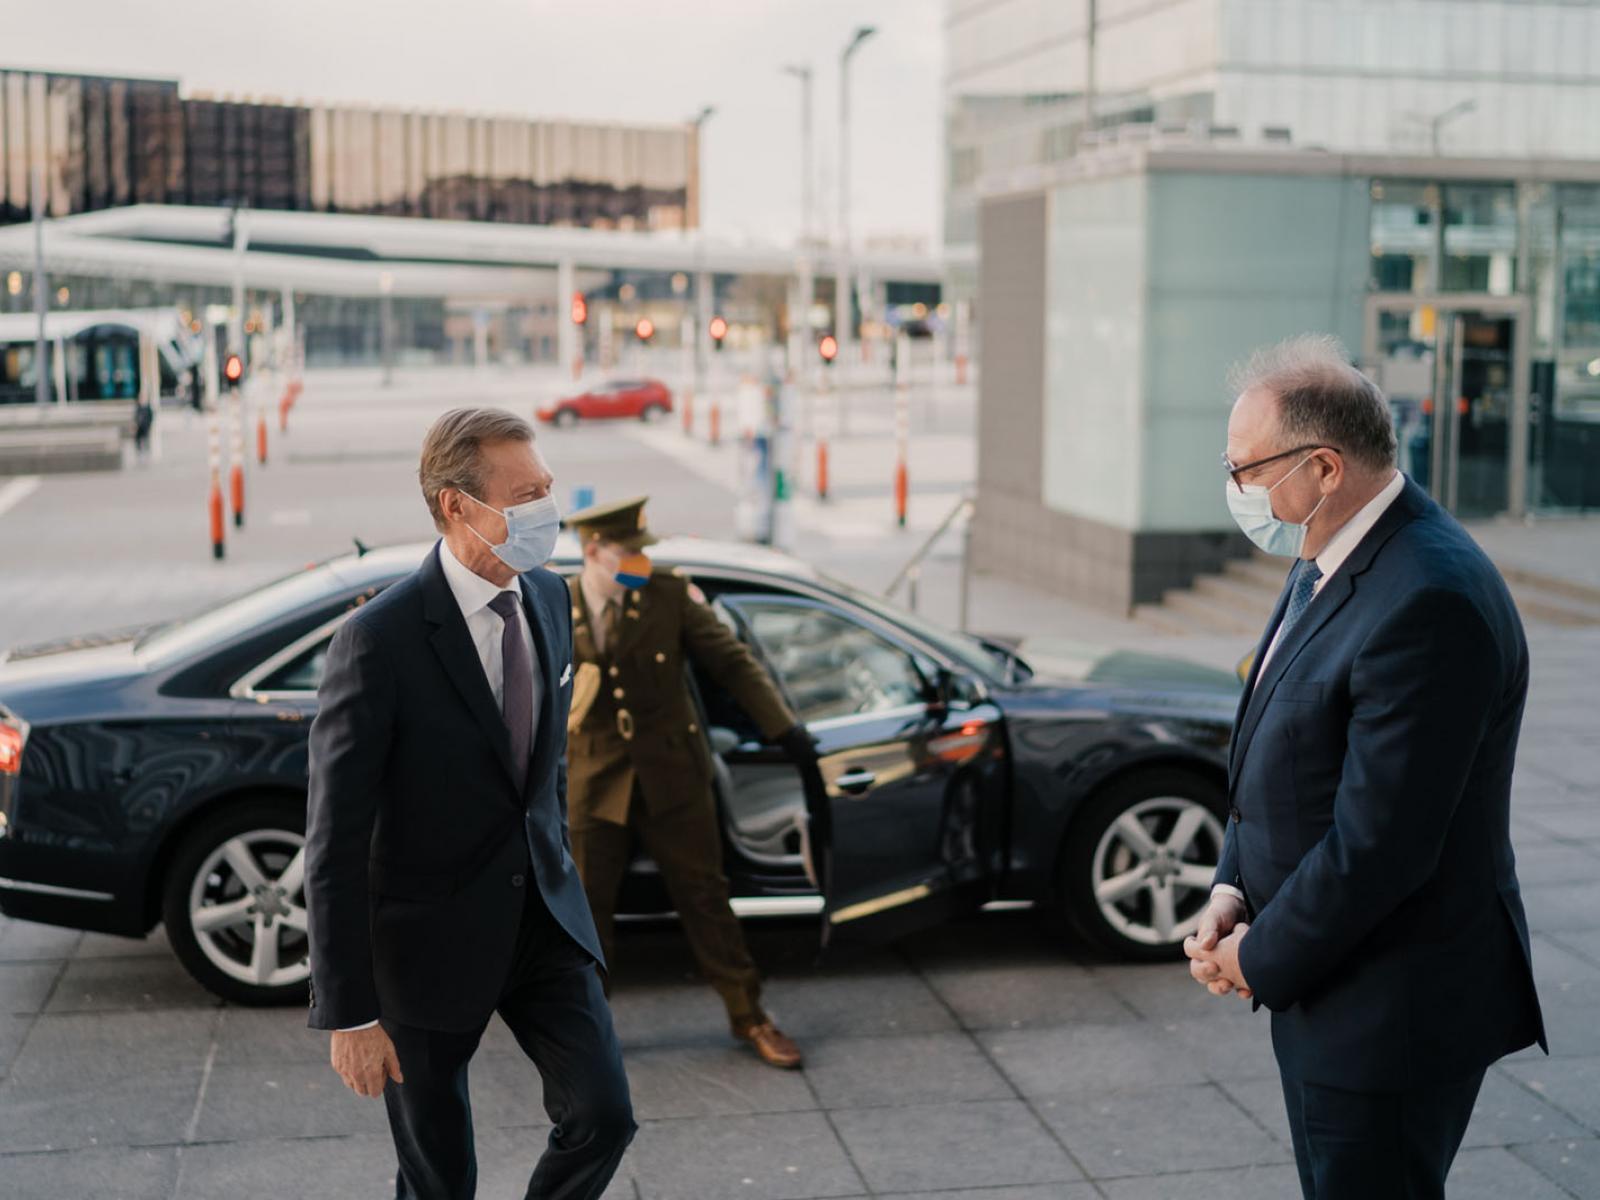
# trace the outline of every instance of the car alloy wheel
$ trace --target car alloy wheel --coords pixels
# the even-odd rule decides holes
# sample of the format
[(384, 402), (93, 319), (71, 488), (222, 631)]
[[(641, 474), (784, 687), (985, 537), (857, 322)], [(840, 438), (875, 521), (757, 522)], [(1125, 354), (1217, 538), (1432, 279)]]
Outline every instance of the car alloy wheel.
[(167, 873), (163, 914), (170, 943), (187, 969), (206, 988), (222, 998), (246, 1004), (303, 1003), (310, 974), (304, 878), (304, 806), (272, 801), (244, 801), (224, 808), (194, 829), (174, 855)]
[(1208, 901), (1223, 842), (1226, 800), (1223, 788), (1205, 777), (1186, 769), (1159, 767), (1120, 778), (1087, 797), (1068, 830), (1059, 866), (1058, 887), (1067, 918), (1083, 938), (1124, 959), (1156, 961), (1181, 957), (1182, 940), (1193, 932)]
[(188, 918), (202, 952), (220, 971), (244, 983), (267, 988), (302, 982), (310, 975), (305, 949), (306, 915), (303, 888), (304, 866), (304, 837), (287, 831), (261, 830), (233, 837), (215, 849), (204, 861), (192, 881)]
[(1162, 796), (1146, 800), (1128, 809), (1105, 829), (1096, 847), (1091, 866), (1095, 900), (1103, 920), (1125, 938), (1144, 945), (1163, 946), (1179, 943), (1197, 927), (1199, 914), (1208, 900), (1223, 836), (1222, 823), (1200, 802), (1179, 796)]

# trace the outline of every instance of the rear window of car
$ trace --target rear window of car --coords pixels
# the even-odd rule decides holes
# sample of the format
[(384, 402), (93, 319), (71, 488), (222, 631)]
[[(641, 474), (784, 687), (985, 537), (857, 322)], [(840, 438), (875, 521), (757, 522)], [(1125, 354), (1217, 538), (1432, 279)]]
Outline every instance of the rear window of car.
[(325, 600), (342, 585), (327, 567), (311, 567), (300, 571), (242, 595), (152, 630), (137, 643), (135, 649), (139, 656), (154, 665), (181, 660), (218, 643), (267, 623), (283, 615)]

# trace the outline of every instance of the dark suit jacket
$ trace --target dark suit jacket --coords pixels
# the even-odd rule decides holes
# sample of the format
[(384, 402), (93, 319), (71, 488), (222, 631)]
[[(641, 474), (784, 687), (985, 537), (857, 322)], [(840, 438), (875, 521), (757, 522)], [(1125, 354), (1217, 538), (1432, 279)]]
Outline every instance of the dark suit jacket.
[(1268, 626), (1236, 723), (1230, 762), (1230, 820), (1217, 878), (1245, 892), (1252, 925), (1241, 945), (1240, 967), (1258, 1002), (1273, 1010), (1273, 1042), (1283, 1072), (1302, 1081), (1359, 1091), (1400, 1090), (1465, 1074), (1544, 1037), (1508, 827), (1512, 769), (1528, 682), (1528, 654), (1519, 618), (1499, 572), (1455, 521), (1410, 481), (1325, 585), (1261, 671), (1259, 664), (1283, 613), (1287, 588)]
[(310, 739), (310, 776), (305, 879), (312, 974), (311, 1027), (337, 1030), (381, 1017), (409, 1025), (452, 1032), (476, 1029), (491, 1015), (507, 977), (528, 886), (537, 886), (547, 907), (571, 937), (599, 963), (602, 953), (567, 838), (565, 728), (571, 692), (572, 631), (565, 583), (549, 570), (537, 569), (519, 577), (544, 690), (526, 785), (519, 794), (513, 778), (509, 735), (456, 600), (441, 569), (437, 544), (418, 570), (355, 612), (332, 640)]

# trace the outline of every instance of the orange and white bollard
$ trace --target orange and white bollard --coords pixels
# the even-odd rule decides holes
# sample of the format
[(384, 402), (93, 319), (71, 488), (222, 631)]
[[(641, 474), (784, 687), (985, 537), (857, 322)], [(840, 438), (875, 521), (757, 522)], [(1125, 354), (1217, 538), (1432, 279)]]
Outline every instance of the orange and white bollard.
[(236, 528), (242, 528), (244, 523), (244, 414), (242, 401), (236, 393), (232, 402), (235, 408), (231, 441), (230, 494), (233, 522)]
[(828, 445), (826, 439), (818, 438), (817, 445), (816, 483), (817, 497), (820, 501), (825, 501), (828, 497), (829, 475), (829, 458)]
[(208, 450), (210, 485), (207, 504), (211, 545), (214, 560), (222, 560), (225, 555), (225, 521), (223, 499), (220, 480), (220, 432), (217, 415), (213, 412), (208, 433)]
[(264, 466), (268, 464), (268, 430), (265, 412), (264, 408), (258, 405), (257, 410), (258, 419), (256, 432), (258, 464)]
[(897, 527), (906, 527), (908, 498), (908, 461), (910, 410), (910, 339), (904, 333), (897, 339), (895, 369), (894, 426), (896, 445), (896, 463), (893, 481), (894, 505)]
[(955, 381), (957, 385), (965, 386), (968, 380), (968, 357), (964, 354), (957, 353), (954, 360), (955, 368)]
[(692, 389), (685, 389), (683, 396), (683, 431), (686, 436), (692, 436), (693, 430), (693, 419), (694, 393)]
[(710, 445), (715, 446), (719, 445), (721, 420), (720, 413), (720, 403), (717, 398), (712, 399), (709, 417), (709, 439)]

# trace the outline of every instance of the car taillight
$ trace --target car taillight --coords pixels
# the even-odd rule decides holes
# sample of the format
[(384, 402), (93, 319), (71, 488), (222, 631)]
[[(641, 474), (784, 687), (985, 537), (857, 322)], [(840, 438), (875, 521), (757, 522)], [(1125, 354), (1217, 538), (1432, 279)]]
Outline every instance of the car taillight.
[(0, 775), (19, 775), (24, 739), (23, 731), (4, 721), (0, 721)]

